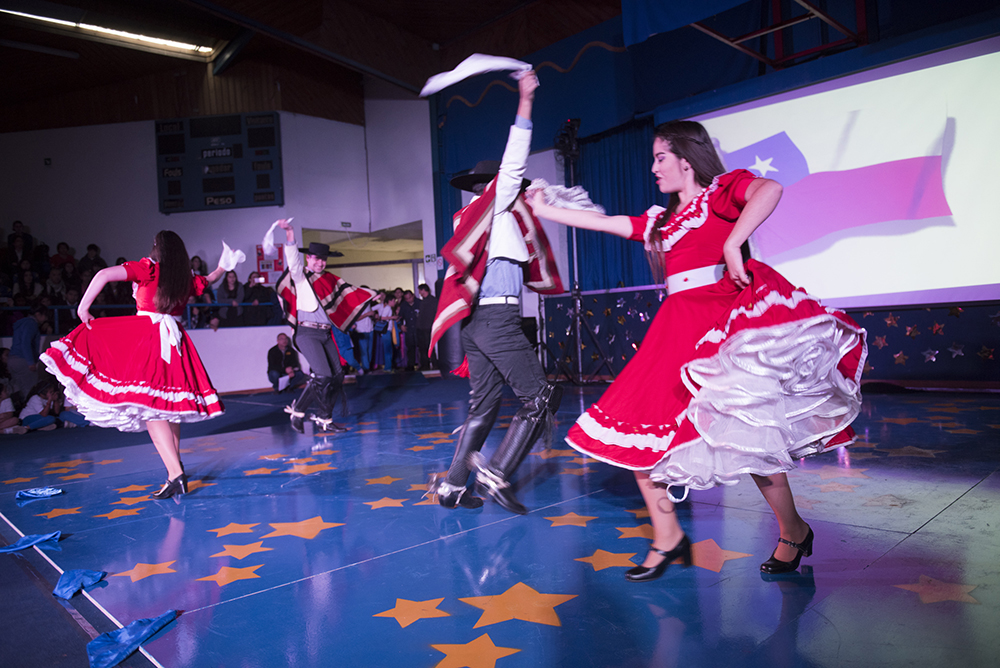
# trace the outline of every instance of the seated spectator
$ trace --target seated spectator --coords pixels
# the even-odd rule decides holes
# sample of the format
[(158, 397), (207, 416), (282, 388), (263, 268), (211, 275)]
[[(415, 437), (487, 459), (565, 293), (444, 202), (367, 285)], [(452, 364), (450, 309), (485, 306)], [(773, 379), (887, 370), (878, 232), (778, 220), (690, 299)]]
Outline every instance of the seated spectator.
[(11, 397), (8, 385), (4, 383), (0, 385), (0, 433), (5, 434), (23, 434), (29, 430), (25, 427), (21, 426), (20, 421), (17, 415), (13, 401)]
[(50, 264), (49, 247), (44, 243), (38, 243), (34, 248), (32, 252), (30, 265), (32, 269), (38, 277), (47, 276), (51, 268)]
[(80, 294), (78, 290), (74, 288), (67, 288), (66, 295), (66, 303), (67, 309), (62, 309), (60, 316), (60, 335), (64, 335), (68, 333), (81, 323), (77, 311), (80, 300)]
[(12, 239), (5, 252), (3, 265), (4, 269), (7, 273), (15, 274), (20, 267), (22, 261), (28, 261), (30, 266), (31, 249), (25, 247), (25, 240), (20, 236), (11, 235)]
[(20, 238), (23, 250), (30, 255), (34, 246), (34, 240), (31, 234), (25, 228), (21, 220), (14, 220), (12, 226), (12, 232), (8, 237), (8, 248), (14, 247), (16, 239)]
[(10, 349), (6, 348), (0, 348), (0, 384), (9, 385), (12, 381), (11, 375), (8, 366), (9, 357), (10, 353)]
[(66, 286), (63, 279), (63, 270), (53, 267), (50, 271), (49, 275), (44, 287), (44, 292), (57, 303), (61, 303), (65, 302), (65, 298)]
[(57, 268), (61, 270), (66, 263), (75, 263), (76, 261), (70, 248), (66, 242), (61, 242), (57, 244), (57, 253), (49, 259), (50, 268)]
[(100, 255), (101, 249), (95, 244), (89, 244), (87, 248), (87, 254), (76, 263), (77, 270), (81, 272), (85, 270), (89, 270), (94, 273), (108, 266), (106, 261)]
[(207, 276), (208, 272), (204, 262), (200, 257), (196, 255), (190, 258), (192, 272), (194, 275)]
[(265, 305), (271, 301), (272, 291), (263, 283), (264, 279), (256, 272), (251, 272), (244, 287), (244, 300), (253, 304), (245, 308), (243, 320), (245, 326), (262, 326), (267, 325), (270, 318), (271, 306)]
[(67, 289), (72, 288), (76, 289), (82, 293), (82, 280), (77, 266), (71, 263), (68, 263), (63, 266), (63, 281), (67, 287)]
[(67, 427), (87, 426), (88, 422), (78, 413), (64, 410), (62, 397), (51, 380), (46, 380), (41, 381), (34, 386), (30, 392), (26, 403), (20, 414), (21, 424), (29, 430), (51, 430), (57, 428), (60, 424)]
[(228, 271), (224, 276), (222, 283), (217, 291), (217, 303), (227, 305), (219, 307), (217, 313), (221, 326), (226, 327), (242, 326), (243, 307), (238, 305), (245, 301), (244, 286), (239, 283), (236, 271)]
[(29, 302), (40, 296), (43, 291), (43, 285), (35, 280), (35, 275), (33, 271), (29, 270), (21, 273), (13, 286), (12, 293), (14, 295), (22, 294)]
[[(277, 335), (277, 344), (268, 350), (268, 378), (276, 393), (303, 385), (308, 381), (308, 377), (301, 371), (299, 358), (297, 353), (290, 345), (290, 339), (285, 333)], [(281, 378), (288, 377), (288, 383), (282, 387)]]

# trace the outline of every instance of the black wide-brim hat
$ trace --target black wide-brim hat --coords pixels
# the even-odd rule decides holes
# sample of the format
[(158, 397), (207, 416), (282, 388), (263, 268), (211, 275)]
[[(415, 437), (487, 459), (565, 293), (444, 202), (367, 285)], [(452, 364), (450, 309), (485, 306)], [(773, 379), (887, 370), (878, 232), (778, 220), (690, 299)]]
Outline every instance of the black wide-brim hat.
[(325, 260), (331, 257), (343, 257), (342, 253), (338, 251), (331, 251), (329, 245), (316, 242), (311, 242), (308, 248), (300, 249), (301, 253), (315, 256)]
[[(464, 191), (473, 192), (473, 187), (478, 184), (487, 184), (497, 176), (500, 165), (499, 161), (491, 160), (481, 161), (475, 166), (471, 172), (453, 177), (450, 182), (450, 185)], [(522, 179), (522, 191), (532, 182), (528, 179)]]

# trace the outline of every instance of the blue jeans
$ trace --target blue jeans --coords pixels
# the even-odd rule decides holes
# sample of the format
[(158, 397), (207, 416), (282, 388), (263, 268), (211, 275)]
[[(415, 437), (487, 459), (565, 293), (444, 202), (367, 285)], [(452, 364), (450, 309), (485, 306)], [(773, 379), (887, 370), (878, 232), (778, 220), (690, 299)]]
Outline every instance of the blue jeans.
[(354, 355), (353, 348), (353, 343), (350, 335), (342, 331), (338, 328), (334, 326), (332, 329), (335, 340), (340, 354), (348, 364), (353, 367), (358, 368), (359, 364)]
[(384, 369), (389, 372), (393, 367), (393, 355), (392, 332), (391, 325), (386, 331), (378, 334), (381, 343), (383, 356), (384, 356)]
[[(293, 388), (308, 382), (309, 378), (301, 370), (296, 369), (294, 374), (289, 383), (288, 388)], [(268, 370), (268, 376), (269, 380), (276, 392), (280, 391), (279, 388), (279, 379), (288, 374), (282, 374), (276, 371)]]
[(367, 370), (370, 368), (372, 359), (372, 348), (374, 339), (373, 332), (358, 332), (359, 341), (359, 356), (364, 369)]

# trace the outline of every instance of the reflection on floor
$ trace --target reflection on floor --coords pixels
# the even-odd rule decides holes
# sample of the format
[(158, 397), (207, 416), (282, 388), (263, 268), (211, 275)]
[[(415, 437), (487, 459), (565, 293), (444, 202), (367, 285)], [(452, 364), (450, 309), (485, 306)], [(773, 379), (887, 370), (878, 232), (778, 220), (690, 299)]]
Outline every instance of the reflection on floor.
[[(951, 394), (869, 395), (856, 426), (863, 443), (805, 462), (791, 476), (801, 512), (815, 530), (815, 549), (797, 574), (765, 580), (757, 569), (776, 546), (777, 526), (750, 480), (733, 487), (694, 494), (678, 511), (694, 545), (694, 568), (671, 567), (660, 581), (628, 584), (622, 572), (643, 559), (650, 534), (647, 513), (630, 474), (581, 457), (561, 442), (572, 421), (602, 390), (567, 387), (552, 448), (533, 451), (517, 477), (517, 495), (533, 511), (516, 517), (489, 503), (482, 510), (447, 510), (423, 496), (429, 474), (446, 470), (467, 407), (453, 381), (431, 380), (368, 395), (362, 414), (346, 419), (349, 434), (294, 434), (286, 424), (277, 396), (234, 398), (228, 404), (267, 416), (272, 425), (216, 432), (185, 428), (182, 446), (193, 489), (179, 502), (151, 500), (164, 472), (150, 445), (128, 444), (102, 450), (96, 429), (63, 432), (61, 445), (16, 458), (0, 453), (2, 539), (61, 530), (65, 538), (45, 555), (61, 569), (107, 570), (107, 583), (89, 591), (93, 599), (122, 624), (177, 608), (182, 615), (145, 646), (152, 660), (164, 666), (472, 666), (812, 666), (997, 665), (1000, 660), (1000, 510), (1000, 396)], [(19, 506), (13, 492), (38, 485), (58, 485), (64, 495)], [(485, 450), (492, 451), (518, 405), (510, 397)], [(59, 574), (49, 565), (39, 573), (54, 586)]]

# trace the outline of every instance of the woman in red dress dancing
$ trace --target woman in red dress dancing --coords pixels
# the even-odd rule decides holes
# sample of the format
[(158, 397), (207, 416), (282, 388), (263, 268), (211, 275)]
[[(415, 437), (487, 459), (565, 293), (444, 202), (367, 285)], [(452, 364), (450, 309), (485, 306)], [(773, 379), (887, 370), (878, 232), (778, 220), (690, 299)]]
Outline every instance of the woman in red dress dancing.
[[(187, 478), (179, 455), (179, 423), (197, 421), (221, 415), (224, 409), (193, 344), (179, 323), (189, 296), (198, 296), (225, 272), (221, 266), (207, 276), (193, 276), (185, 244), (175, 232), (161, 231), (156, 235), (150, 258), (100, 270), (93, 278), (79, 304), (77, 312), (82, 324), (52, 345), (41, 357), (49, 371), (63, 384), (71, 401), (92, 424), (134, 433), (146, 429), (167, 470), (168, 479), (154, 497), (161, 500), (187, 491)], [(107, 282), (129, 281), (133, 283), (138, 315), (95, 319), (88, 310)]]
[(827, 308), (763, 263), (743, 259), (741, 247), (779, 204), (782, 185), (740, 169), (726, 173), (703, 126), (691, 121), (676, 121), (656, 127), (652, 169), (660, 191), (670, 195), (667, 209), (653, 207), (642, 217), (614, 216), (547, 206), (541, 193), (534, 193), (531, 205), (538, 216), (571, 226), (602, 231), (645, 243), (657, 280), (665, 276), (669, 296), (654, 319), (640, 349), (604, 395), (580, 417), (567, 436), (568, 443), (588, 456), (634, 471), (654, 528), (654, 540), (643, 564), (625, 573), (629, 582), (657, 579), (676, 557), (691, 565), (691, 545), (676, 517), (670, 486), (701, 490), (722, 484), (736, 484), (740, 475), (749, 472), (775, 514), (780, 530), (779, 544), (760, 570), (769, 574), (791, 572), (812, 552), (813, 531), (797, 512), (785, 472), (796, 468), (793, 460), (854, 442), (850, 425), (860, 410), (860, 376), (867, 353), (864, 330), (842, 312)]

